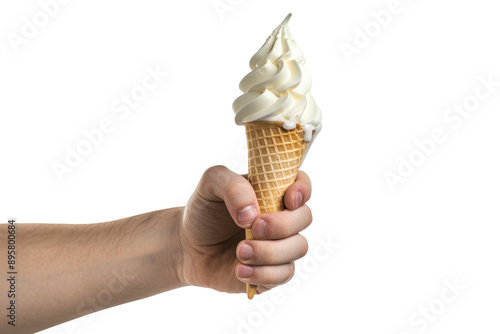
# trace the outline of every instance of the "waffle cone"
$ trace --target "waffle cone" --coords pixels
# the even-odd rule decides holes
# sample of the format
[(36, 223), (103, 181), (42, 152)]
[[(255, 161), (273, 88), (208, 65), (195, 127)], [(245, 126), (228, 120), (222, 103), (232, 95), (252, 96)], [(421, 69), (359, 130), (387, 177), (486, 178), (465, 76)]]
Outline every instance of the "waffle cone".
[[(248, 148), (248, 179), (252, 186), (256, 194), (261, 213), (269, 213), (282, 211), (284, 208), (284, 194), (291, 184), (295, 181), (298, 171), (306, 152), (308, 144), (304, 140), (304, 133), (301, 125), (297, 123), (295, 129), (289, 130), (283, 129), (283, 123), (277, 122), (251, 122), (245, 124)], [(247, 294), (250, 299), (254, 296), (257, 286), (253, 285), (247, 284)], [(254, 239), (251, 230), (247, 228), (246, 233), (246, 240)]]

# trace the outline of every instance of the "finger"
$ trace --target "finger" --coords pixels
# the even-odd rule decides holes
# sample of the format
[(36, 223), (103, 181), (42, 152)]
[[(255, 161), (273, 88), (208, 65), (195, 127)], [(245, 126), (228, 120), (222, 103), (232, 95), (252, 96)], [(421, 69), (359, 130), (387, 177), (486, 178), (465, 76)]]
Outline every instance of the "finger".
[(280, 239), (289, 237), (300, 232), (309, 226), (313, 219), (311, 210), (306, 204), (293, 211), (285, 210), (285, 211), (261, 215), (255, 222), (252, 227), (252, 234), (257, 239)]
[(259, 214), (259, 208), (255, 193), (250, 183), (242, 176), (231, 171), (223, 166), (215, 166), (208, 169), (204, 174), (198, 188), (200, 195), (207, 200), (212, 201), (224, 201), (231, 216), (238, 226), (242, 228), (249, 228)]
[(250, 266), (242, 264), (241, 263), (236, 266), (235, 271), (237, 277), (241, 282), (257, 285), (277, 286), (288, 282), (293, 276), (295, 269), (294, 262), (272, 266)]
[(306, 255), (308, 248), (308, 244), (306, 238), (299, 234), (297, 234), (288, 238), (279, 240), (252, 240), (242, 241), (238, 246), (236, 252), (238, 258), (242, 263), (250, 265), (277, 265), (292, 262)]
[(299, 171), (297, 177), (295, 181), (288, 189), (285, 194), (284, 202), (286, 207), (290, 210), (294, 210), (304, 204), (310, 199), (312, 187), (311, 182), (308, 176), (305, 172)]

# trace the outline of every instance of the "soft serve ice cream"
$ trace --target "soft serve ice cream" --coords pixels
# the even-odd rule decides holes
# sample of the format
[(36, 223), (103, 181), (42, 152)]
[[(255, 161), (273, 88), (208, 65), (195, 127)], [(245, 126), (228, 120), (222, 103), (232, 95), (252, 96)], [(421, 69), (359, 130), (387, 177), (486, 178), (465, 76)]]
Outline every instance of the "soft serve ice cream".
[[(277, 27), (261, 48), (252, 58), (250, 62), (251, 72), (242, 79), (240, 87), (244, 94), (234, 100), (233, 107), (236, 114), (236, 123), (245, 127), (248, 151), (248, 179), (254, 190), (261, 213), (279, 212), (285, 209), (284, 196), (288, 188), (295, 182), (299, 169), (314, 138), (321, 130), (321, 113), (310, 93), (311, 79), (304, 66), (305, 60), (302, 53), (291, 36), (287, 25), (291, 15), (288, 15), (284, 21)], [(258, 286), (246, 283), (248, 298), (252, 299), (257, 290)], [(246, 239), (255, 239), (251, 229), (246, 229), (245, 234)]]
[(291, 13), (285, 19), (272, 33), (261, 48), (250, 60), (250, 67), (252, 71), (241, 80), (239, 87), (244, 94), (237, 98), (233, 104), (233, 109), (236, 114), (235, 120), (238, 125), (256, 121), (267, 121), (283, 123), (283, 128), (287, 130), (295, 129), (297, 122), (301, 125), (304, 131), (304, 140), (309, 143), (319, 132), (321, 128), (321, 112), (310, 93), (311, 85), (311, 78), (304, 66), (305, 58), (289, 31), (288, 24)]

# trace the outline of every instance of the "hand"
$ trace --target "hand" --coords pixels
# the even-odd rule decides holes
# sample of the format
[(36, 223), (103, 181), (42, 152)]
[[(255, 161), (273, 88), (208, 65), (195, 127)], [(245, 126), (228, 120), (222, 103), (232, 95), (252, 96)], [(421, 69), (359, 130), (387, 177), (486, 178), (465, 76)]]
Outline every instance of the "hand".
[[(212, 288), (219, 291), (235, 293), (245, 292), (245, 283), (259, 285), (257, 293), (261, 293), (290, 280), (294, 273), (294, 261), (304, 256), (308, 249), (307, 240), (298, 233), (306, 228), (312, 221), (311, 209), (305, 204), (311, 196), (311, 184), (307, 175), (299, 171), (296, 181), (286, 192), (284, 202), (287, 209), (282, 212), (259, 215), (259, 208), (253, 188), (245, 177), (234, 173), (222, 166), (215, 166), (205, 172), (185, 209), (179, 233), (183, 255), (182, 277), (186, 284)], [(244, 228), (251, 228), (256, 240), (245, 240)]]

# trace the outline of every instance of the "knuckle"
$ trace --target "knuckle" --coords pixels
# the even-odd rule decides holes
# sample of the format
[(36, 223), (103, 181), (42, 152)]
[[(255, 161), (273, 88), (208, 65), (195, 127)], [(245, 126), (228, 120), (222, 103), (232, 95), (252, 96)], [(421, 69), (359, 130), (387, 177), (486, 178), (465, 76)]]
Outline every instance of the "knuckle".
[(217, 166), (213, 166), (207, 169), (202, 176), (202, 181), (209, 182), (213, 182), (218, 176), (222, 174), (222, 172), (227, 168), (221, 165), (215, 165)]
[(308, 240), (304, 237), (301, 234), (302, 241), (301, 246), (300, 257), (302, 257), (306, 255), (309, 249)]
[(312, 183), (311, 179), (307, 173), (303, 172), (303, 173), (305, 180), (305, 181), (308, 186), (310, 193), (312, 190)]
[(305, 205), (304, 206), (306, 211), (307, 217), (307, 224), (308, 226), (312, 223), (313, 219), (312, 211), (309, 206)]
[(290, 281), (293, 277), (295, 273), (295, 266), (294, 262), (292, 262), (287, 265), (287, 275), (285, 281), (282, 283), (284, 284)]

